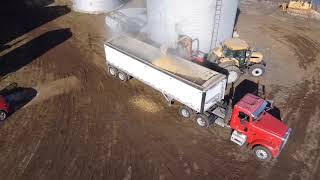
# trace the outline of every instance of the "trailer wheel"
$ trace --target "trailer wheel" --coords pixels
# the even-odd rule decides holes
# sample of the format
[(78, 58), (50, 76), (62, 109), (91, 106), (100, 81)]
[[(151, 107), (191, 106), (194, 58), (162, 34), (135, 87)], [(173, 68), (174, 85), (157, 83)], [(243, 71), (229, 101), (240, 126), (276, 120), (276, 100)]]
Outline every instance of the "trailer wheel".
[(271, 152), (269, 151), (270, 150), (262, 146), (257, 146), (253, 148), (254, 155), (257, 160), (262, 161), (270, 161), (272, 158)]
[(129, 81), (128, 80), (128, 75), (126, 73), (119, 71), (118, 74), (118, 78), (123, 82)]
[(194, 118), (194, 111), (190, 108), (186, 106), (181, 106), (179, 109), (179, 115), (185, 119), (190, 120)]
[(0, 111), (0, 121), (2, 121), (6, 120), (7, 116), (7, 113), (5, 111), (1, 110)]
[(213, 121), (207, 116), (203, 114), (198, 114), (196, 118), (196, 122), (198, 125), (199, 126), (203, 128), (209, 128), (212, 123), (213, 125)]
[(118, 73), (118, 71), (115, 67), (111, 66), (108, 66), (108, 71), (109, 75), (110, 75), (114, 77), (116, 77)]

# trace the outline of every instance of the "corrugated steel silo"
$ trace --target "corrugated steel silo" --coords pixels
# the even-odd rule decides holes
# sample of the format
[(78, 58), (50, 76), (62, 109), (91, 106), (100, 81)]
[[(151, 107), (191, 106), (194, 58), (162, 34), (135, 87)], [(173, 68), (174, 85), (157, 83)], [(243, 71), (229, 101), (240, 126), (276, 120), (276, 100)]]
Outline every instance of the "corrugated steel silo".
[(147, 0), (148, 20), (148, 26), (150, 34), (150, 38), (154, 41), (163, 44), (168, 44), (177, 40), (180, 35), (186, 35), (199, 40), (199, 49), (204, 52), (207, 53), (213, 48), (221, 42), (232, 37), (238, 6), (238, 0), (200, 0), (196, 1), (192, 0)]
[(114, 10), (120, 7), (124, 4), (125, 0), (73, 0), (73, 9), (76, 11), (80, 12), (96, 14), (100, 13), (109, 12)]

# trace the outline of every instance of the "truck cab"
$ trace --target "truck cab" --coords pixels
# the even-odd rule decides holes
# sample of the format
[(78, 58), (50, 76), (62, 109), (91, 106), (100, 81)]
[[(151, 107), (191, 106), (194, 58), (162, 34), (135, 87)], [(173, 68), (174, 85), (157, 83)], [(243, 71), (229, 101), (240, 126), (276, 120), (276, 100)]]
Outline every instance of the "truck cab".
[(252, 94), (247, 94), (235, 105), (233, 111), (230, 121), (230, 127), (233, 131), (231, 138), (231, 142), (232, 141), (241, 146), (245, 145), (245, 144), (252, 148), (255, 156), (258, 160), (267, 161), (278, 156), (285, 145), (290, 135), (291, 129), (281, 121), (270, 114), (268, 110), (272, 109), (272, 105), (267, 101), (259, 97)]

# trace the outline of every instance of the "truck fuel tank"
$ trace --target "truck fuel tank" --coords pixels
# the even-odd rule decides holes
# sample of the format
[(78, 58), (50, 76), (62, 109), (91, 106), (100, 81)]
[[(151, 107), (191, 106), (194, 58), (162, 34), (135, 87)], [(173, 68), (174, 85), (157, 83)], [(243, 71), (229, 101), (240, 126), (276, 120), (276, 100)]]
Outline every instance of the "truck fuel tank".
[(243, 146), (246, 142), (247, 140), (247, 136), (235, 130), (234, 130), (231, 137), (231, 141), (239, 145), (239, 146)]

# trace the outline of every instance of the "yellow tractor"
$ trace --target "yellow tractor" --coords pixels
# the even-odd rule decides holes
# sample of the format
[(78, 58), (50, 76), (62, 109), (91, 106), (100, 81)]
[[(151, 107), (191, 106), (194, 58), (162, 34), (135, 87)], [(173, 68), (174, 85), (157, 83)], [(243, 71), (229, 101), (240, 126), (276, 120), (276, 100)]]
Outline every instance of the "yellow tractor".
[(213, 63), (217, 64), (221, 67), (227, 69), (229, 72), (228, 83), (232, 83), (237, 81), (242, 73), (249, 72), (252, 76), (257, 77), (262, 76), (265, 71), (266, 64), (263, 60), (263, 56), (260, 52), (256, 52), (251, 49), (248, 43), (243, 40), (237, 38), (233, 38), (224, 42), (223, 42), (221, 47), (216, 47), (218, 48), (213, 49), (212, 53), (208, 56), (208, 60)]

